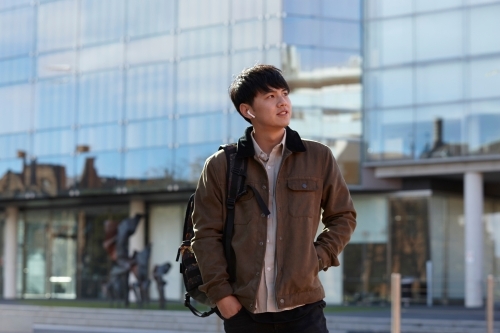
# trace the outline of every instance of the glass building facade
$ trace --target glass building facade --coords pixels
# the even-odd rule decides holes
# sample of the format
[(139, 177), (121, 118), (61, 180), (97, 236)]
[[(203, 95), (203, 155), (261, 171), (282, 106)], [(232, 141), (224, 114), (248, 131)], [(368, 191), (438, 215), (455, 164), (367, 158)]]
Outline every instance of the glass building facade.
[(500, 3), (496, 1), (470, 0), (430, 1), (399, 1), (382, 0), (365, 2), (364, 33), (364, 93), (366, 159), (370, 161), (439, 159), (453, 157), (466, 159), (486, 155), (500, 155), (500, 133), (497, 128), (500, 121), (500, 46), (495, 40), (494, 35), (500, 28)]
[[(360, 185), (361, 101), (360, 69), (361, 35), (361, 0), (254, 0), (41, 0), (37, 1), (9, 0), (0, 3), (0, 207), (15, 206), (20, 210), (17, 219), (17, 297), (103, 298), (102, 285), (107, 279), (110, 263), (102, 246), (105, 220), (120, 220), (129, 215), (129, 201), (133, 198), (145, 201), (149, 219), (144, 239), (154, 243), (151, 264), (174, 260), (179, 238), (184, 201), (194, 189), (204, 162), (221, 144), (237, 141), (247, 124), (231, 105), (227, 90), (234, 75), (259, 62), (280, 67), (292, 88), (290, 96), (295, 109), (291, 125), (305, 138), (321, 141), (331, 147), (349, 184)], [(182, 298), (180, 275), (169, 279), (167, 296)]]
[[(361, 223), (344, 254), (346, 264), (345, 299), (351, 302), (389, 299), (388, 289), (391, 272), (401, 273), (411, 302), (425, 303), (428, 293), (438, 303), (461, 303), (473, 307), (482, 306), (487, 273), (498, 277), (500, 234), (496, 231), (500, 226), (500, 194), (497, 190), (500, 179), (497, 164), (500, 157), (500, 47), (495, 34), (500, 28), (500, 2), (487, 0), (408, 1), (374, 0), (363, 3), (363, 166), (381, 178), (395, 180), (399, 184), (391, 189), (380, 186), (378, 195), (364, 193), (355, 198), (361, 222), (376, 220), (368, 226)], [(466, 213), (475, 209), (480, 213), (472, 217)], [(477, 238), (468, 238), (471, 227)], [(470, 271), (478, 272), (474, 278), (468, 278)], [(500, 295), (500, 290), (497, 285), (494, 296)], [(480, 198), (476, 203), (471, 197)]]

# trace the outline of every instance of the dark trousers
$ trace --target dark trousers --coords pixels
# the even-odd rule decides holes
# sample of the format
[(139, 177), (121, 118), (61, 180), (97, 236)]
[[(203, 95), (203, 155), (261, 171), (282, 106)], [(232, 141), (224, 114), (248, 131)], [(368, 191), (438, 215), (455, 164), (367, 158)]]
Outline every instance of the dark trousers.
[(312, 308), (307, 314), (295, 320), (277, 323), (267, 322), (259, 322), (255, 320), (255, 315), (250, 315), (244, 307), (235, 315), (229, 319), (224, 321), (224, 328), (226, 333), (327, 333), (329, 332), (326, 326), (326, 319), (324, 315), (323, 308), (325, 306), (317, 305)]

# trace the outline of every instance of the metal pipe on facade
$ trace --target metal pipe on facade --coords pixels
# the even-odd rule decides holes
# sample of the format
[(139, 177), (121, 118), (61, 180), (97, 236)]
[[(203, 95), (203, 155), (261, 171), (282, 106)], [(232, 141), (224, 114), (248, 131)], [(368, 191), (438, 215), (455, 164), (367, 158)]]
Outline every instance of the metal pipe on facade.
[(392, 273), (391, 276), (391, 333), (401, 333), (401, 275), (398, 273)]

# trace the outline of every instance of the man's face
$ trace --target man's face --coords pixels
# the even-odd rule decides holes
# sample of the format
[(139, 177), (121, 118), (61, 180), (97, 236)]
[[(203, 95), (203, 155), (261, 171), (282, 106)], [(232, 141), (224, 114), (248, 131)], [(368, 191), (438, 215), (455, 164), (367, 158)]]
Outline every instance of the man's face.
[(262, 127), (283, 128), (289, 125), (292, 112), (292, 106), (288, 95), (288, 91), (284, 89), (280, 89), (270, 88), (270, 92), (258, 92), (254, 99), (250, 112), (256, 117), (254, 118), (250, 118), (253, 126)]

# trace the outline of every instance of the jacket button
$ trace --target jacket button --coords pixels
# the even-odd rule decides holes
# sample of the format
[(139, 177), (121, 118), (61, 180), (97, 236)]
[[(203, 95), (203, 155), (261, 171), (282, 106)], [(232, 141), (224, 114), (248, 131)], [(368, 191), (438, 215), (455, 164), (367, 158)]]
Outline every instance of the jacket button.
[(284, 299), (280, 299), (280, 303), (283, 304), (284, 303)]
[(303, 183), (305, 184), (302, 184), (302, 188), (305, 188), (303, 189), (307, 188), (307, 184)]
[(266, 216), (263, 212), (261, 215), (261, 217), (265, 217)]
[(262, 242), (260, 242), (259, 245), (263, 246), (264, 243)]
[(256, 276), (259, 276), (260, 273), (258, 272), (257, 271)]
[(262, 187), (263, 190), (266, 190), (267, 188), (264, 184)]

